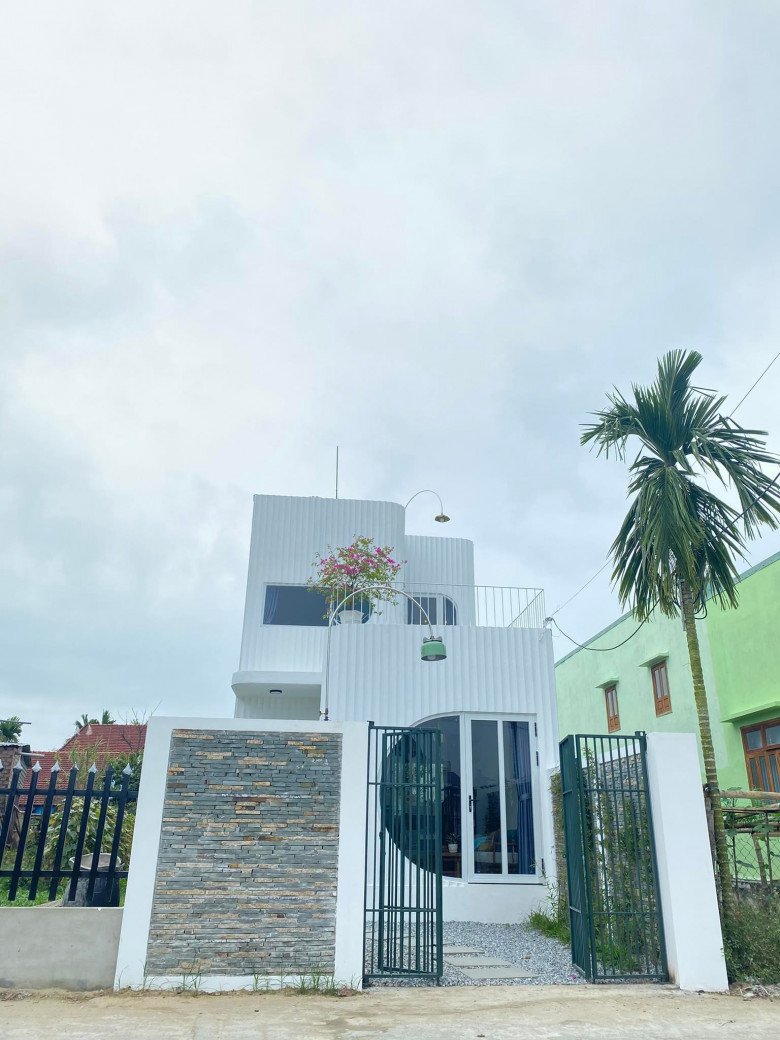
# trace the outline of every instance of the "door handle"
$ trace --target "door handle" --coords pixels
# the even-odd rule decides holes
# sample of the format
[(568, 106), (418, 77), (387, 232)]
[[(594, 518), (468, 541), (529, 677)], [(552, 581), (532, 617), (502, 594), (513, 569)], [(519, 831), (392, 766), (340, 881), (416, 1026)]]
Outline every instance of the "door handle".
[(468, 810), (470, 814), (472, 812), (473, 798), (471, 794), (470, 793), (468, 800)]

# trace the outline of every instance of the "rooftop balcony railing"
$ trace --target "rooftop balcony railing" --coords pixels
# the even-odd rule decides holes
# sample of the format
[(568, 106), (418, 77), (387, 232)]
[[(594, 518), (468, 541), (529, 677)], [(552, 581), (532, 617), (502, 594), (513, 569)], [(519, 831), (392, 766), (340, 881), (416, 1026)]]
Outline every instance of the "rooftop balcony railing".
[[(543, 589), (531, 588), (422, 582), (395, 582), (392, 586), (400, 592), (394, 601), (382, 601), (371, 605), (355, 596), (344, 608), (362, 610), (364, 622), (374, 624), (403, 624), (426, 625), (426, 616), (435, 628), (458, 626), (542, 628), (544, 624), (545, 606)], [(326, 626), (330, 610), (353, 591), (347, 585), (330, 599), (299, 585), (270, 582), (266, 587), (263, 625)]]
[(396, 583), (398, 587), (411, 596), (414, 602), (407, 600), (400, 604), (407, 624), (425, 624), (424, 611), (429, 617), (432, 625), (439, 627), (452, 625), (492, 627), (542, 628), (545, 615), (544, 591), (536, 588), (419, 583)]

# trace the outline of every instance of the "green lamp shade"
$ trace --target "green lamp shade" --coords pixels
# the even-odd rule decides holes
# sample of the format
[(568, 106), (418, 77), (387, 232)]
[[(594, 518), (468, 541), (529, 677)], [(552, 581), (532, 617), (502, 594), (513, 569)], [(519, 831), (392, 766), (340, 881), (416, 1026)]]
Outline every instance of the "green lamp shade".
[(439, 637), (433, 637), (424, 639), (421, 650), (421, 657), (423, 661), (436, 662), (446, 659), (446, 649), (444, 644)]

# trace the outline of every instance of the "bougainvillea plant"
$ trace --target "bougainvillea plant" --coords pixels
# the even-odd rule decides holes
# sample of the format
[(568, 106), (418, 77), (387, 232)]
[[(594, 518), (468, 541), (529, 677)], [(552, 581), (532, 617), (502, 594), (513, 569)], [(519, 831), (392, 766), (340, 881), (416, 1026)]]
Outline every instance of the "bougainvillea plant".
[[(376, 587), (392, 585), (404, 563), (395, 560), (393, 547), (376, 545), (369, 536), (359, 536), (348, 546), (333, 550), (330, 546), (325, 554), (317, 554), (314, 561), (316, 576), (307, 582), (311, 589), (324, 595), (328, 605), (328, 616), (346, 598), (352, 596), (344, 605), (344, 609), (354, 609), (363, 610), (380, 602), (397, 603), (397, 598), (391, 589)], [(351, 595), (362, 589), (359, 595)]]

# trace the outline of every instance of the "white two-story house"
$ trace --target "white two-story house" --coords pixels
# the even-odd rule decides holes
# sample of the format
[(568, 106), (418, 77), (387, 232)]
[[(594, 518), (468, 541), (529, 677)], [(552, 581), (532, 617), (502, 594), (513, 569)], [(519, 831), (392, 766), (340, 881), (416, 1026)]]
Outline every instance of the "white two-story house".
[[(406, 534), (404, 506), (389, 502), (259, 495), (255, 497), (240, 664), (232, 679), (236, 718), (368, 721), (383, 725), (438, 727), (443, 737), (443, 917), (453, 920), (516, 921), (545, 900), (544, 875), (554, 873), (553, 834), (547, 771), (557, 765), (557, 720), (551, 635), (544, 625), (544, 598), (540, 589), (475, 586), (473, 544), (466, 539)], [(347, 545), (366, 534), (377, 544), (391, 546), (404, 566), (395, 584), (408, 594), (365, 614), (362, 624), (328, 624), (325, 598), (307, 589), (316, 554)], [(429, 631), (424, 614), (446, 645), (446, 659), (434, 662), (421, 660), (420, 644)]]

